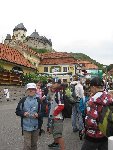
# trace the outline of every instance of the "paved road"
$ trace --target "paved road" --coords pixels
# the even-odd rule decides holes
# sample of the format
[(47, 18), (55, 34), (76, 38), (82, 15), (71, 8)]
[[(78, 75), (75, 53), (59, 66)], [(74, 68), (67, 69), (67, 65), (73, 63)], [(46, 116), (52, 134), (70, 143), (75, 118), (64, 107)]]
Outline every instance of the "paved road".
[[(0, 150), (22, 150), (23, 144), (23, 138), (21, 135), (20, 118), (15, 115), (15, 109), (17, 105), (17, 102), (12, 102), (2, 103), (1, 101), (0, 106)], [(64, 137), (66, 146), (66, 150), (80, 150), (82, 142), (84, 142), (79, 140), (78, 133), (73, 133), (72, 130), (71, 125), (71, 121), (70, 119), (66, 119), (64, 122)], [(48, 146), (47, 145), (53, 141), (52, 135), (50, 135), (48, 133), (42, 134), (41, 138), (40, 136), (39, 138), (38, 145), (38, 150), (48, 150)], [(46, 131), (46, 124), (47, 120), (45, 117), (43, 127)]]

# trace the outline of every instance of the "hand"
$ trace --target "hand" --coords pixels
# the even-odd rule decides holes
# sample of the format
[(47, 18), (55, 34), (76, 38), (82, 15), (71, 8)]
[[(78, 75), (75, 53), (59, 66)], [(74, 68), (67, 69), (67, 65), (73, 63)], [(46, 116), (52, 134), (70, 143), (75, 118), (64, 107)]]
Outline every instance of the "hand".
[(27, 117), (29, 117), (29, 112), (24, 112), (24, 116)]
[(36, 114), (33, 114), (33, 118), (38, 118), (38, 113), (34, 113)]
[(43, 100), (47, 97), (45, 95), (44, 95), (41, 100)]

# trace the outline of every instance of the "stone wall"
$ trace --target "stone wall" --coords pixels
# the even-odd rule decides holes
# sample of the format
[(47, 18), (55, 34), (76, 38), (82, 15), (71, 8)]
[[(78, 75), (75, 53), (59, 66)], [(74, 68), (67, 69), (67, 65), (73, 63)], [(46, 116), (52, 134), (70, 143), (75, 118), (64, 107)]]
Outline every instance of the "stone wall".
[[(26, 93), (25, 87), (19, 86), (0, 86), (0, 102), (14, 101), (18, 101), (23, 97), (27, 94)], [(9, 99), (6, 99), (6, 96), (4, 94), (4, 88), (8, 88), (9, 92)]]
[(43, 49), (52, 50), (52, 46), (48, 43), (43, 41), (44, 40), (40, 41), (39, 39), (35, 39), (33, 40), (29, 39), (28, 41), (24, 41), (24, 43), (30, 47), (39, 49)]

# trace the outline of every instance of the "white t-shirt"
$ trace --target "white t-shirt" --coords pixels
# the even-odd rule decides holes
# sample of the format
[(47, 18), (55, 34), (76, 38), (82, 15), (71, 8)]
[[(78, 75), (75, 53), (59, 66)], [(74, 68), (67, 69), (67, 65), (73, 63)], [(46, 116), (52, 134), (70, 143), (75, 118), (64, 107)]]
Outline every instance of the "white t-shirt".
[(82, 98), (84, 97), (84, 90), (82, 84), (81, 85), (78, 81), (78, 83), (75, 87), (75, 92), (77, 97)]

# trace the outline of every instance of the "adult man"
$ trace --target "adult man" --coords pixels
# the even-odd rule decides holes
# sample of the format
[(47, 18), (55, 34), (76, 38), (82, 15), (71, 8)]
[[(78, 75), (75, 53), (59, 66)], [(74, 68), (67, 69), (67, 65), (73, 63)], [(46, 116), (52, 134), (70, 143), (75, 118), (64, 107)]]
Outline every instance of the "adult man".
[(72, 124), (73, 132), (81, 131), (83, 128), (83, 122), (81, 113), (79, 107), (79, 103), (81, 98), (83, 98), (84, 94), (83, 85), (82, 87), (81, 81), (75, 81), (71, 82), (76, 84), (74, 85), (75, 87), (75, 91), (74, 89), (75, 95), (74, 100), (75, 98), (75, 103), (72, 108)]
[(108, 140), (99, 129), (98, 124), (99, 114), (104, 106), (106, 105), (110, 105), (108, 104), (113, 103), (113, 99), (112, 98), (107, 92), (103, 91), (104, 82), (98, 77), (96, 77), (92, 79), (90, 83), (91, 92), (91, 96), (89, 100), (87, 106), (88, 104), (87, 108), (85, 120), (86, 137), (81, 149), (82, 150), (108, 150)]
[(17, 106), (16, 111), (16, 115), (21, 117), (21, 125), (24, 137), (24, 146), (23, 150), (37, 150), (38, 133), (38, 119), (41, 117), (40, 106), (39, 100), (36, 95), (36, 90), (37, 88), (35, 83), (28, 83), (27, 86), (27, 92), (28, 96), (23, 98), (20, 101)]

